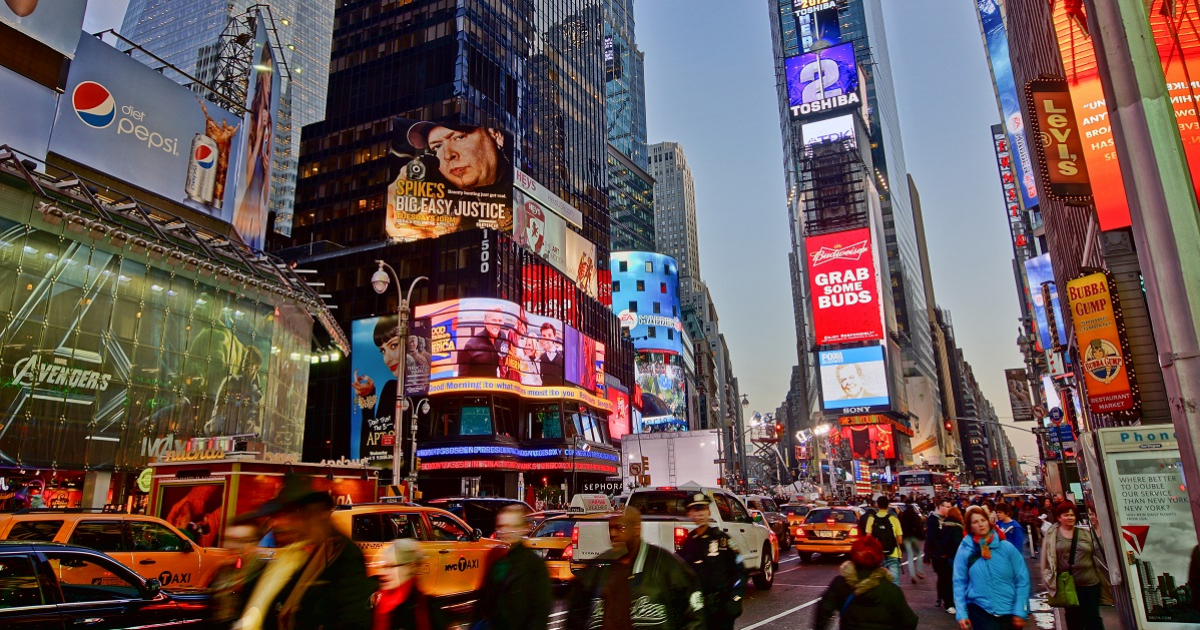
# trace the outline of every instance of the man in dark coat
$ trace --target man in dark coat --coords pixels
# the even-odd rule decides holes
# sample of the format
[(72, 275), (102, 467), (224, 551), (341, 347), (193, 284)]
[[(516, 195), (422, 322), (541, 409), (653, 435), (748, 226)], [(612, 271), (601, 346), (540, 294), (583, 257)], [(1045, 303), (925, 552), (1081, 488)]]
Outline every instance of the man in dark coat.
[(484, 329), (470, 338), (459, 352), (458, 362), (462, 376), (470, 376), (494, 378), (503, 377), (500, 371), (502, 356), (509, 352), (509, 343), (502, 334), (505, 317), (504, 312), (497, 309), (484, 313)]
[(546, 630), (553, 601), (550, 579), (544, 561), (521, 541), (530, 532), (523, 508), (512, 505), (500, 511), (497, 518), (497, 537), (510, 545), (506, 554), (491, 564), (487, 571), (476, 609), (476, 616), (494, 630)]
[(687, 515), (698, 527), (689, 533), (678, 554), (697, 575), (704, 597), (704, 607), (708, 630), (732, 630), (736, 619), (742, 614), (742, 599), (746, 584), (746, 574), (740, 553), (733, 544), (729, 536), (720, 530), (709, 526), (711, 517), (710, 498), (702, 493), (694, 493), (687, 506)]
[(594, 630), (613, 628), (623, 630), (705, 630), (703, 594), (698, 590), (696, 576), (678, 557), (662, 548), (647, 543), (641, 539), (641, 514), (636, 509), (627, 507), (624, 512), (609, 521), (609, 533), (613, 549), (600, 556), (577, 577), (571, 594), (566, 628)]
[(313, 490), (308, 480), (288, 473), (278, 495), (251, 516), (268, 516), (275, 540), (280, 547), (270, 563), (257, 575), (245, 584), (243, 608), (238, 628), (245, 630), (368, 630), (371, 622), (370, 599), (376, 586), (367, 576), (363, 554), (350, 540), (334, 529), (331, 518), (333, 499), (327, 492)]
[(840, 630), (916, 630), (919, 620), (907, 602), (901, 588), (892, 581), (890, 572), (882, 567), (884, 556), (882, 545), (871, 536), (863, 536), (851, 548), (850, 559), (841, 566), (839, 575), (833, 580), (821, 599), (817, 609), (814, 626), (814, 630), (824, 630), (834, 615), (838, 614), (840, 619), (839, 626)]

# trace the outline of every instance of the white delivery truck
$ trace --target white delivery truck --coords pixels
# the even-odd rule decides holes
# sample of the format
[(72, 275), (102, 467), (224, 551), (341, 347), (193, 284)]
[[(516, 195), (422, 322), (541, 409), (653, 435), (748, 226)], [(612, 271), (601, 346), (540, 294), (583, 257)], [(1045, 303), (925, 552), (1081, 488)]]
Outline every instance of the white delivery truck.
[(719, 432), (714, 430), (634, 434), (627, 434), (622, 439), (622, 459), (621, 474), (625, 493), (637, 487), (677, 487), (687, 485), (705, 487), (719, 487), (721, 474)]

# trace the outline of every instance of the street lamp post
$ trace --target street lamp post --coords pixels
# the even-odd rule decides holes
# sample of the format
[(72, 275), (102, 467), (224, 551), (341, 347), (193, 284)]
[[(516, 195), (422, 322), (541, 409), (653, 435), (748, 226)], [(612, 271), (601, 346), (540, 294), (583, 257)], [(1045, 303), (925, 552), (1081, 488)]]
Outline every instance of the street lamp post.
[[(391, 279), (395, 278), (399, 301), (398, 308), (398, 329), (401, 352), (407, 353), (408, 324), (411, 295), (417, 283), (428, 278), (422, 276), (414, 279), (410, 285), (406, 295), (402, 289), (398, 275), (392, 267), (382, 260), (377, 260), (378, 268), (371, 278), (371, 284), (376, 293), (382, 295), (388, 290)], [(399, 362), (394, 418), (394, 435), (392, 485), (399, 486), (401, 482), (400, 468), (403, 462), (402, 443), (402, 414), (405, 401), (405, 378), (406, 358), (402, 356)], [(415, 466), (416, 436), (416, 414), (414, 409), (412, 421), (412, 447)], [(414, 498), (415, 472), (410, 470), (409, 478), (411, 482), (409, 490), (410, 500)]]
[[(831, 430), (830, 424), (823, 424), (813, 429), (814, 440), (816, 444), (819, 479), (819, 485), (825, 486), (824, 476), (824, 472), (821, 466), (821, 440), (826, 439)], [(832, 454), (831, 449), (826, 451), (830, 457), (829, 461), (830, 491), (830, 495), (834, 493), (833, 486)]]

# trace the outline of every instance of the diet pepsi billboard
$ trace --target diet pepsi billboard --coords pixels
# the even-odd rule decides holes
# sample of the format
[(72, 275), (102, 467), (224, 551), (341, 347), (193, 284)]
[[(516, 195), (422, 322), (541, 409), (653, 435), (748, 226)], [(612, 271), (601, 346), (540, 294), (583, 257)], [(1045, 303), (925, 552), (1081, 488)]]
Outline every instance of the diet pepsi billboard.
[(239, 169), (228, 167), (240, 161), (230, 154), (242, 145), (237, 141), (244, 122), (228, 111), (198, 98), (196, 94), (94, 37), (81, 36), (68, 76), (66, 91), (59, 100), (48, 151), (224, 221), (231, 221), (235, 186)]

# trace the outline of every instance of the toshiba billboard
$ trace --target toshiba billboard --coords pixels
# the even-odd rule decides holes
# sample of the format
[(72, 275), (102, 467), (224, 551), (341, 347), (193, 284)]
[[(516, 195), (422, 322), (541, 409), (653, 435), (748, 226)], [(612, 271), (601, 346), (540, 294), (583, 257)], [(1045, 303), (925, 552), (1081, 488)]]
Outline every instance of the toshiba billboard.
[(805, 240), (808, 259), (808, 271), (816, 344), (821, 345), (837, 344), (884, 339), (877, 273), (869, 228), (861, 228), (841, 232), (809, 237)]

